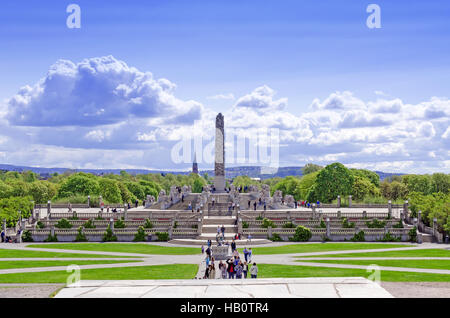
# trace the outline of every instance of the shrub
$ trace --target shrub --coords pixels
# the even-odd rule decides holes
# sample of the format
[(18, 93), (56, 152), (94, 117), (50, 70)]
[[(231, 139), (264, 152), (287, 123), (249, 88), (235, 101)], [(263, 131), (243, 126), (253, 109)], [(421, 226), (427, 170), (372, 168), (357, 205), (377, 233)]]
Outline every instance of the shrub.
[(53, 237), (51, 234), (50, 232), (47, 238), (47, 239), (44, 240), (44, 242), (58, 242), (57, 236), (55, 232), (55, 234)]
[(121, 219), (117, 219), (119, 220), (115, 221), (114, 226), (114, 228), (125, 228), (126, 226), (125, 222)]
[(324, 220), (322, 219), (320, 223), (319, 228), (326, 228), (326, 224)]
[(153, 224), (148, 217), (145, 221), (144, 226), (144, 228), (149, 229), (153, 228)]
[(134, 237), (133, 242), (139, 242), (146, 241), (147, 236), (145, 232), (143, 227), (141, 225), (138, 229), (138, 230)]
[(91, 219), (87, 221), (86, 221), (83, 226), (85, 227), (83, 228), (96, 228), (92, 219)]
[(105, 242), (112, 242), (117, 241), (117, 236), (114, 234), (109, 225), (108, 226), (102, 238), (102, 241)]
[(55, 224), (55, 227), (60, 228), (72, 228), (73, 226), (67, 219), (63, 218), (59, 220), (58, 223)]
[(378, 241), (387, 242), (397, 242), (401, 241), (401, 237), (396, 237), (390, 234), (392, 233), (388, 232), (384, 234), (383, 238)]
[(417, 242), (417, 229), (415, 225), (408, 233), (409, 239), (412, 242)]
[(174, 221), (173, 229), (174, 227), (174, 229), (178, 227), (178, 222), (176, 221)]
[(41, 229), (45, 228), (45, 224), (43, 222), (39, 221), (38, 221), (36, 225), (36, 228)]
[(260, 214), (260, 216), (256, 217), (256, 220), (261, 221), (259, 220), (263, 220), (263, 218)]
[(285, 223), (283, 226), (283, 228), (295, 228), (295, 224), (294, 223), (289, 221), (290, 222)]
[(374, 219), (370, 222), (366, 222), (367, 227), (370, 228), (384, 228), (386, 226), (386, 222), (384, 221), (379, 221), (378, 219)]
[(347, 218), (343, 218), (342, 223), (342, 227), (345, 228), (355, 228), (355, 223), (353, 222), (349, 222)]
[(157, 240), (158, 241), (168, 241), (169, 239), (169, 234), (166, 232), (156, 232)]
[(245, 221), (242, 221), (242, 227), (245, 228), (249, 228), (249, 223)]
[(395, 228), (404, 228), (402, 220), (399, 220), (399, 222), (391, 227)]
[(33, 240), (31, 232), (29, 230), (25, 230), (22, 234), (22, 241), (25, 242), (32, 242), (35, 240)]
[(275, 227), (275, 225), (273, 221), (269, 219), (265, 218), (264, 217), (262, 224), (262, 228), (268, 228), (269, 226), (273, 228)]
[(312, 236), (312, 233), (310, 229), (302, 226), (300, 225), (298, 225), (296, 229), (295, 233), (292, 239), (292, 241), (297, 241), (297, 242), (301, 241), (305, 242), (309, 240)]
[(354, 235), (350, 240), (354, 242), (361, 242), (365, 241), (365, 235), (364, 231), (361, 231), (355, 234)]
[(323, 235), (321, 238), (323, 242), (331, 241), (331, 240), (327, 235)]
[(279, 234), (277, 233), (273, 233), (272, 237), (268, 237), (268, 239), (275, 242), (282, 241), (283, 241), (283, 240)]
[(87, 242), (88, 240), (85, 234), (83, 233), (81, 225), (78, 229), (78, 232), (76, 237), (75, 242)]

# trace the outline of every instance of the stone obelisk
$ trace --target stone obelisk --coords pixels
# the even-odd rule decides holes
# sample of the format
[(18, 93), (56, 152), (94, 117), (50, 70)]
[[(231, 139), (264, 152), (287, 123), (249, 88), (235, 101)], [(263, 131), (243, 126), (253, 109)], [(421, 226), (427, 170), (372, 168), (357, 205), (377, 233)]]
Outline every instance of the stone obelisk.
[(215, 169), (214, 186), (217, 192), (224, 192), (225, 186), (225, 154), (224, 123), (224, 119), (223, 114), (219, 113), (216, 118), (216, 124), (215, 147)]

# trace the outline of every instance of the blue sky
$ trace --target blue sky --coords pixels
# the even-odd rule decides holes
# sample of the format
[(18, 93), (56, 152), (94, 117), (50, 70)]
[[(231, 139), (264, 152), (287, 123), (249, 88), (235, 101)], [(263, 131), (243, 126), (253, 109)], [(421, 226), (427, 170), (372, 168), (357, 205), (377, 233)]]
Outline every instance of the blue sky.
[[(212, 122), (215, 112), (222, 111), (232, 122), (242, 122), (240, 128), (245, 128), (246, 119), (256, 121), (277, 112), (271, 127), (282, 128), (281, 152), (281, 165), (299, 165), (311, 161), (324, 164), (337, 160), (353, 166), (404, 172), (450, 171), (449, 152), (449, 127), (450, 37), (450, 3), (446, 1), (128, 1), (17, 1), (3, 0), (0, 12), (0, 97), (3, 113), (0, 150), (2, 162), (43, 166), (104, 167), (184, 168), (189, 166), (172, 163), (167, 154), (177, 138), (168, 131), (182, 133), (195, 121)], [(63, 91), (67, 81), (55, 84), (57, 98), (51, 101), (36, 95), (39, 90), (23, 92), (19, 89), (27, 84), (31, 87), (47, 76), (53, 64), (62, 59), (74, 63), (69, 68), (78, 73), (82, 60), (111, 56), (142, 73), (151, 72), (155, 81), (164, 78), (177, 87), (145, 94), (143, 109), (135, 109), (118, 102), (106, 90), (126, 82), (131, 71), (122, 69), (128, 76), (117, 78), (108, 85), (98, 84), (109, 80), (108, 76), (99, 76), (94, 87), (85, 77), (77, 98), (69, 100)], [(76, 119), (80, 112), (70, 112), (84, 102), (108, 114), (88, 122)], [(68, 29), (66, 8), (71, 2), (81, 6), (81, 29)], [(381, 29), (368, 29), (366, 8), (372, 2), (381, 7)], [(238, 106), (242, 100), (262, 100), (267, 103), (266, 111), (256, 110), (249, 105)], [(401, 105), (395, 112), (377, 112), (396, 102)], [(26, 105), (10, 100), (17, 95), (30, 98)], [(132, 158), (116, 152), (126, 147), (133, 149)], [(380, 131), (392, 134), (378, 139), (369, 138)], [(332, 110), (332, 100), (338, 100), (345, 106)], [(357, 143), (353, 142), (361, 131), (369, 133)], [(166, 93), (175, 98), (166, 106)], [(348, 124), (349, 118), (357, 118), (358, 123)], [(180, 113), (184, 114), (183, 120), (174, 118)], [(297, 125), (282, 124), (293, 120)], [(45, 82), (40, 88), (50, 90)], [(21, 148), (11, 153), (11, 147)], [(63, 71), (59, 64), (56, 73)]]

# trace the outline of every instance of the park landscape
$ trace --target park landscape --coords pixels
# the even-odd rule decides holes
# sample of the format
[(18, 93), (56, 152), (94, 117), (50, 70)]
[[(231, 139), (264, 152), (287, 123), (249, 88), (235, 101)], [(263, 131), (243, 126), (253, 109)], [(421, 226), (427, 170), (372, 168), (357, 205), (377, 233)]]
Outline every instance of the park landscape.
[(441, 0), (373, 3), (332, 1), (240, 1), (77, 1), (69, 4), (44, 1), (37, 3), (4, 0), (0, 12), (0, 67), (3, 76), (0, 87), (0, 298), (260, 298), (450, 298), (450, 100), (448, 96), (449, 4)]

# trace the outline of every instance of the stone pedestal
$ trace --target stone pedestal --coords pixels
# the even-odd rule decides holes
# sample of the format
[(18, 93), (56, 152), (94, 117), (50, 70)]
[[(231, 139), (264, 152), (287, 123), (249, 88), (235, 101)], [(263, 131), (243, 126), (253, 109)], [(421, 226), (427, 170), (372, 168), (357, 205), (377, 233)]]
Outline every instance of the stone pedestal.
[(341, 198), (339, 195), (337, 198), (337, 208), (340, 208), (341, 206)]
[(349, 202), (348, 203), (348, 207), (351, 208), (352, 206), (352, 195), (349, 195), (348, 198)]

